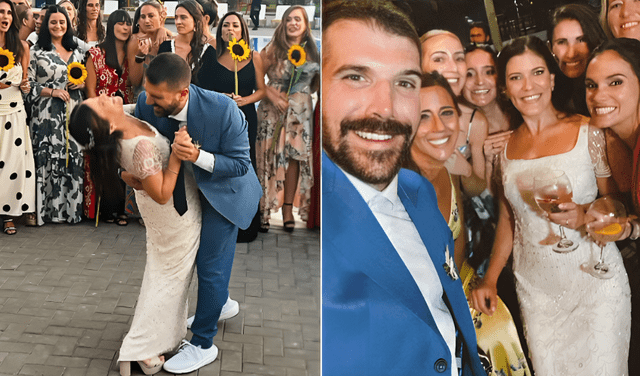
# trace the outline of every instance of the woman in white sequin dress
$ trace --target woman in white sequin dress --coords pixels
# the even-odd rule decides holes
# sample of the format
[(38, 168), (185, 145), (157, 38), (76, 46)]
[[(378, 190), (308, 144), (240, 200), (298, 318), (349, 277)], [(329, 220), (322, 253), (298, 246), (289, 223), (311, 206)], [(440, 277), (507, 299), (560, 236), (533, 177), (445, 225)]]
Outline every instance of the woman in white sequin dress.
[[(130, 361), (138, 361), (147, 375), (158, 372), (163, 362), (163, 354), (177, 348), (187, 331), (187, 301), (188, 289), (194, 269), (195, 259), (200, 242), (201, 212), (197, 186), (192, 174), (185, 174), (185, 190), (189, 208), (181, 217), (174, 207), (172, 195), (181, 164), (177, 157), (170, 150), (169, 141), (148, 124), (124, 113), (121, 97), (108, 97), (104, 94), (99, 97), (87, 99), (71, 115), (70, 128), (71, 134), (79, 144), (86, 146), (85, 152), (89, 154), (92, 178), (99, 198), (111, 186), (108, 182), (118, 179), (117, 170), (118, 164), (141, 181), (143, 190), (136, 190), (136, 201), (146, 225), (147, 257), (142, 283), (132, 323), (120, 349), (119, 361), (121, 374), (125, 376), (130, 373)], [(186, 131), (178, 131), (174, 140), (179, 141), (181, 137), (189, 137)]]
[[(562, 84), (558, 68), (544, 43), (535, 37), (525, 37), (516, 40), (502, 51), (498, 63), (499, 81), (517, 112), (511, 119), (519, 120), (519, 126), (514, 132), (501, 155), (501, 172), (504, 191), (500, 201), (500, 215), (490, 265), (481, 284), (473, 293), (473, 307), (487, 314), (494, 313), (496, 301), (496, 280), (513, 251), (513, 269), (533, 368), (537, 376), (554, 375), (628, 375), (627, 365), (630, 329), (630, 289), (622, 258), (614, 243), (606, 244), (604, 256), (614, 275), (611, 279), (597, 279), (581, 270), (580, 265), (598, 256), (599, 247), (587, 238), (584, 228), (586, 207), (598, 196), (613, 193), (603, 132), (588, 125), (588, 118), (559, 111), (562, 107), (561, 98), (552, 97), (554, 86)], [(532, 188), (534, 176), (547, 174), (551, 170), (563, 170), (573, 186), (573, 202), (559, 205), (564, 212), (547, 215), (539, 209), (533, 200)], [(562, 224), (568, 238), (579, 245), (575, 251), (568, 253), (555, 253), (548, 241), (558, 231), (558, 224)]]

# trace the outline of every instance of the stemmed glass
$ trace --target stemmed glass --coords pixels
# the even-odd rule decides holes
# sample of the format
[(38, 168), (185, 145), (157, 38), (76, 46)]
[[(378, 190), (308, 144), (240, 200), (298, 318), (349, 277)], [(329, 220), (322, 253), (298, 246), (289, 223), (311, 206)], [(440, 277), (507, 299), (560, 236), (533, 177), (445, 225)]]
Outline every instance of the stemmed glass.
[[(534, 198), (538, 206), (547, 213), (559, 213), (562, 212), (558, 204), (572, 202), (572, 189), (570, 181), (563, 171), (556, 170), (552, 170), (547, 173), (534, 178)], [(565, 236), (563, 227), (559, 224), (560, 239), (557, 243), (552, 245), (552, 249), (558, 253), (566, 253), (574, 251), (579, 246)]]
[(605, 243), (618, 240), (622, 231), (624, 231), (624, 225), (627, 219), (627, 215), (624, 205), (618, 201), (607, 197), (603, 197), (594, 201), (590, 206), (587, 212), (587, 216), (595, 217), (595, 220), (587, 224), (586, 229), (590, 236), (600, 247), (600, 256), (597, 262), (588, 262), (581, 265), (581, 269), (586, 272), (597, 278), (606, 279), (613, 277), (613, 273), (610, 272), (610, 267), (604, 261), (603, 252)]

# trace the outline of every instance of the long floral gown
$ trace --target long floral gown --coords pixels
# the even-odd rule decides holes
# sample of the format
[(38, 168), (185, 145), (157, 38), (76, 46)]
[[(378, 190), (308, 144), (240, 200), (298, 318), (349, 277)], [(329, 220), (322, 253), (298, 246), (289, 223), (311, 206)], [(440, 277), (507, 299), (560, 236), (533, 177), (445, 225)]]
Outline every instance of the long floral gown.
[[(310, 202), (310, 190), (313, 185), (312, 162), (313, 114), (311, 92), (311, 82), (319, 71), (319, 63), (307, 60), (305, 64), (297, 68), (301, 73), (299, 79), (291, 87), (289, 98), (289, 106), (284, 114), (266, 97), (262, 100), (258, 108), (258, 127), (256, 148), (257, 170), (258, 178), (262, 186), (264, 194), (260, 202), (260, 209), (262, 213), (262, 223), (267, 223), (270, 218), (270, 212), (281, 207), (283, 203), (285, 174), (291, 159), (299, 161), (300, 169), (298, 193), (300, 197), (300, 204), (299, 213), (303, 221), (307, 221)], [(286, 93), (289, 88), (293, 65), (287, 60), (282, 60), (267, 66), (266, 73), (269, 81), (267, 85)], [(270, 44), (261, 53), (264, 62), (270, 61), (267, 56)]]
[(32, 107), (31, 120), (31, 135), (35, 157), (36, 177), (36, 214), (38, 226), (48, 222), (61, 222), (76, 223), (81, 221), (83, 192), (83, 158), (81, 148), (71, 136), (69, 140), (69, 155), (68, 168), (66, 164), (66, 112), (68, 105), (70, 111), (83, 100), (81, 90), (70, 90), (70, 102), (66, 103), (59, 98), (41, 97), (40, 94), (45, 87), (64, 91), (67, 84), (67, 66), (73, 62), (83, 62), (84, 58), (81, 49), (74, 50), (67, 62), (63, 61), (53, 45), (49, 52), (36, 44), (31, 50), (30, 66), (28, 72), (31, 86), (30, 101)]

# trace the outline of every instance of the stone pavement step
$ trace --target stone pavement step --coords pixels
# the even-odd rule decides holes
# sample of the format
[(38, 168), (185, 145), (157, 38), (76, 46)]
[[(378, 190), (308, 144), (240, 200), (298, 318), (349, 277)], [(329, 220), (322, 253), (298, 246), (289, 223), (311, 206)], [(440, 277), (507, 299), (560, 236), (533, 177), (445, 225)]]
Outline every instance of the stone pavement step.
[[(121, 341), (130, 325), (145, 265), (145, 229), (134, 221), (125, 227), (103, 223), (96, 228), (93, 221), (86, 221), (76, 225), (50, 224), (40, 227), (25, 227), (18, 220), (18, 235), (12, 236), (0, 235), (0, 374), (96, 376), (119, 375), (116, 360)], [(230, 286), (230, 296), (241, 304), (239, 315), (222, 323), (214, 342), (220, 350), (217, 361), (191, 374), (206, 375), (319, 375), (320, 330), (320, 265), (319, 230), (305, 230), (300, 222), (292, 234), (284, 232), (274, 219), (270, 233), (259, 235), (255, 242), (237, 245)], [(197, 283), (195, 277), (190, 290), (190, 315), (195, 311)], [(132, 366), (132, 374), (143, 374), (137, 366)]]

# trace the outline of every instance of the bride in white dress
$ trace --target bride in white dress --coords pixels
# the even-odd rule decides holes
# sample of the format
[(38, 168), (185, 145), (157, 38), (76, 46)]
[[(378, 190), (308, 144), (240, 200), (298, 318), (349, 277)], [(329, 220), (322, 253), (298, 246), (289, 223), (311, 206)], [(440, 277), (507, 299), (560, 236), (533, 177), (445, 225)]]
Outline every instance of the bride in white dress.
[[(188, 290), (200, 241), (201, 221), (201, 212), (196, 184), (192, 174), (185, 174), (186, 199), (189, 204), (187, 212), (180, 216), (174, 208), (172, 195), (182, 162), (171, 153), (169, 141), (148, 124), (124, 113), (121, 98), (102, 96), (83, 101), (71, 114), (70, 129), (72, 136), (85, 148), (91, 159), (91, 175), (98, 193), (103, 190), (108, 194), (109, 182), (118, 179), (117, 170), (118, 164), (141, 181), (144, 190), (136, 190), (136, 200), (146, 226), (147, 258), (142, 284), (131, 327), (122, 344), (119, 360), (121, 375), (129, 375), (131, 361), (138, 361), (145, 374), (153, 374), (159, 371), (164, 361), (162, 354), (175, 349), (186, 335), (187, 303)], [(178, 131), (174, 141), (189, 137), (186, 131)]]
[[(514, 113), (518, 125), (501, 156), (501, 170), (504, 193), (501, 198), (499, 222), (489, 268), (482, 283), (473, 293), (474, 308), (491, 315), (496, 308), (496, 280), (513, 251), (513, 269), (532, 365), (537, 376), (554, 375), (629, 375), (627, 368), (631, 320), (630, 289), (622, 258), (614, 243), (607, 244), (603, 255), (614, 276), (610, 279), (597, 279), (581, 270), (580, 265), (598, 256), (599, 247), (587, 237), (584, 228), (586, 207), (599, 195), (614, 193), (607, 161), (604, 133), (588, 125), (588, 118), (559, 111), (552, 102), (552, 94), (561, 74), (544, 43), (535, 37), (525, 37), (515, 41), (502, 51), (499, 60), (499, 81), (518, 113)], [(546, 215), (532, 200), (532, 177), (548, 173), (552, 170), (563, 170), (573, 186), (573, 202), (559, 205), (564, 212)], [(555, 253), (547, 240), (559, 232), (558, 223), (562, 225), (568, 238), (579, 245), (575, 251), (568, 253)]]

